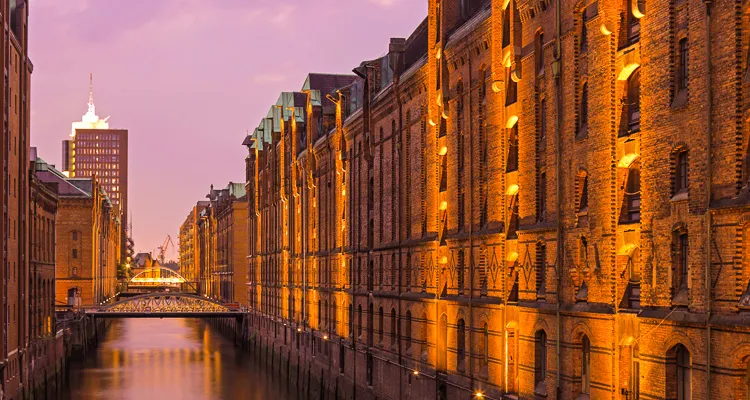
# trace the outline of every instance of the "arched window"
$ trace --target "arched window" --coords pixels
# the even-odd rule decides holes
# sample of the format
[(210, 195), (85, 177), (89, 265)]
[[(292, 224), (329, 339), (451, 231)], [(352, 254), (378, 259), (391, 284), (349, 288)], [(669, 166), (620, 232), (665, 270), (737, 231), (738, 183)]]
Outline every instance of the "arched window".
[[(502, 40), (502, 46), (503, 48), (510, 45), (510, 16), (512, 7), (509, 5), (503, 12)], [(750, 60), (750, 55), (749, 58)]]
[(587, 51), (588, 47), (588, 40), (587, 25), (588, 19), (587, 8), (583, 8), (581, 12), (581, 21), (580, 40), (580, 44), (579, 49), (582, 53)]
[(391, 338), (391, 345), (395, 347), (397, 336), (397, 321), (396, 312), (394, 308), (392, 308), (391, 313), (391, 328), (390, 332)]
[(412, 339), (412, 318), (410, 310), (406, 310), (405, 323), (405, 338), (406, 342), (405, 346), (407, 350), (411, 347)]
[(640, 20), (633, 13), (633, 7), (638, 7), (638, 0), (626, 0), (627, 8), (625, 11), (626, 15), (627, 41), (627, 45), (633, 44), (639, 41), (640, 35)]
[(539, 147), (544, 148), (546, 144), (547, 126), (547, 106), (546, 99), (542, 99), (540, 103), (539, 126)]
[(632, 72), (626, 83), (626, 99), (625, 103), (626, 117), (627, 124), (624, 126), (622, 134), (626, 135), (640, 131), (640, 68)]
[(588, 199), (589, 195), (588, 190), (588, 176), (586, 171), (580, 171), (576, 177), (576, 199), (577, 207), (576, 211), (578, 215), (587, 213), (588, 209)]
[(78, 257), (78, 250), (76, 249), (72, 249), (72, 257), (73, 259), (77, 259)]
[(640, 165), (639, 161), (635, 161), (629, 166), (627, 179), (625, 187), (623, 211), (621, 221), (634, 222), (640, 220), (640, 203), (641, 199), (640, 188)]
[(362, 328), (363, 324), (362, 317), (362, 308), (361, 304), (359, 305), (358, 306), (358, 314), (357, 318), (358, 318), (357, 324), (358, 334), (357, 332), (358, 337), (361, 337), (362, 333)]
[(483, 326), (483, 353), (482, 362), (483, 366), (487, 366), (489, 361), (488, 359), (489, 357), (489, 337), (488, 324), (485, 322)]
[(384, 321), (383, 308), (379, 306), (378, 315), (378, 341), (381, 345), (382, 344), (384, 335)]
[(429, 347), (429, 338), (428, 323), (427, 314), (423, 312), (421, 318), (420, 324), (421, 328), (420, 338), (421, 342), (421, 351), (423, 359), (427, 358)]
[(466, 329), (464, 319), (459, 319), (457, 323), (457, 365), (459, 369), (463, 369), (465, 367), (466, 347), (466, 343), (465, 339)]
[(546, 218), (546, 206), (547, 201), (546, 197), (547, 191), (547, 186), (546, 171), (540, 171), (538, 177), (537, 198), (537, 221), (544, 221)]
[(582, 338), (581, 369), (581, 393), (588, 395), (590, 394), (591, 379), (590, 360), (590, 342), (588, 337), (585, 334)]
[(673, 293), (675, 294), (681, 291), (686, 291), (688, 287), (689, 271), (688, 257), (689, 247), (688, 233), (687, 230), (681, 227), (673, 231), (672, 249), (673, 255)]
[(688, 184), (688, 152), (686, 149), (682, 149), (677, 151), (674, 158), (674, 180), (673, 195), (675, 195), (688, 192), (689, 185)]
[(353, 338), (354, 336), (354, 317), (353, 304), (350, 304), (348, 308), (348, 316), (349, 332), (349, 336)]
[(546, 379), (547, 352), (546, 347), (547, 336), (545, 330), (538, 330), (535, 335), (535, 362), (534, 366), (535, 376), (535, 385), (537, 385)]
[(542, 75), (544, 72), (544, 62), (543, 45), (544, 37), (542, 31), (538, 31), (535, 36), (535, 63), (537, 75)]
[(447, 320), (447, 316), (443, 313), (439, 319), (437, 344), (438, 348), (437, 363), (437, 369), (440, 371), (445, 371), (447, 367), (447, 331), (448, 327)]
[(676, 82), (677, 92), (687, 89), (688, 83), (688, 38), (682, 38), (678, 43), (678, 64), (676, 70)]
[(515, 239), (518, 237), (517, 232), (520, 227), (519, 209), (518, 202), (518, 193), (515, 193), (510, 197), (508, 210), (509, 214), (509, 220), (507, 236), (510, 239)]
[(369, 303), (368, 310), (368, 346), (373, 346), (374, 336), (374, 307), (373, 303)]
[(666, 384), (666, 397), (678, 400), (690, 400), (692, 396), (691, 377), (692, 373), (691, 356), (686, 347), (682, 344), (678, 344), (669, 351), (667, 355)]
[(506, 172), (518, 171), (518, 122), (513, 127), (508, 130), (508, 155), (506, 163)]

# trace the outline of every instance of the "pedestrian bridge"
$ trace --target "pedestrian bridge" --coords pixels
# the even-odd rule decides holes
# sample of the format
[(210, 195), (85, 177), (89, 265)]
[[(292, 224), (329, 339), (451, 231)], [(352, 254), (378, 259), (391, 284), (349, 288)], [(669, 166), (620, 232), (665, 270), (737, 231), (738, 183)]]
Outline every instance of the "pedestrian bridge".
[(240, 318), (243, 314), (239, 309), (228, 306), (205, 297), (193, 294), (181, 293), (155, 292), (127, 298), (114, 303), (86, 309), (86, 314), (94, 317), (113, 318), (194, 318), (221, 317)]
[(150, 268), (143, 271), (134, 276), (129, 282), (129, 286), (178, 286), (188, 281), (177, 272), (169, 268), (161, 267), (157, 267), (155, 268)]

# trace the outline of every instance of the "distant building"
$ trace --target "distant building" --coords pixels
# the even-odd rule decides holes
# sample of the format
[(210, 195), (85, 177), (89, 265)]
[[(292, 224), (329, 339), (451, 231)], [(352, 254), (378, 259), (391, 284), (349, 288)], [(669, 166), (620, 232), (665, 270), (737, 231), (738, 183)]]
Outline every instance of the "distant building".
[(197, 224), (200, 218), (201, 212), (209, 205), (209, 201), (199, 201), (192, 209), (181, 226), (179, 240), (179, 254), (180, 274), (187, 280), (191, 282), (197, 282), (199, 275), (198, 265), (200, 258), (200, 246), (196, 245), (198, 233), (198, 228)]
[(248, 244), (247, 237), (247, 203), (244, 183), (230, 183), (226, 188), (217, 190), (212, 187), (207, 197), (210, 201), (200, 212), (200, 218), (197, 222), (197, 239), (193, 244), (197, 247), (199, 278), (199, 292), (219, 301), (246, 304), (247, 300), (246, 282), (247, 278), (246, 260)]
[(97, 178), (69, 178), (41, 159), (36, 159), (35, 172), (39, 179), (49, 185), (56, 185), (59, 200), (56, 226), (56, 303), (77, 307), (97, 304), (110, 298), (115, 294), (117, 267), (120, 258), (122, 226), (115, 208)]
[(109, 129), (108, 117), (101, 120), (96, 113), (93, 98), (93, 88), (91, 87), (87, 113), (83, 115), (81, 121), (72, 122), (70, 139), (63, 141), (63, 173), (70, 178), (91, 178), (96, 177), (101, 186), (106, 192), (122, 222), (122, 241), (121, 246), (122, 252), (120, 260), (125, 260), (127, 219), (128, 213), (128, 129)]
[(45, 382), (49, 372), (55, 370), (55, 359), (49, 355), (54, 353), (57, 342), (56, 334), (55, 303), (55, 286), (56, 264), (55, 245), (56, 217), (58, 201), (56, 184), (43, 182), (34, 174), (36, 159), (35, 152), (32, 148), (31, 160), (29, 218), (28, 238), (29, 248), (29, 271), (28, 276), (29, 292), (29, 335), (32, 339), (29, 345), (26, 360), (30, 365), (30, 382)]

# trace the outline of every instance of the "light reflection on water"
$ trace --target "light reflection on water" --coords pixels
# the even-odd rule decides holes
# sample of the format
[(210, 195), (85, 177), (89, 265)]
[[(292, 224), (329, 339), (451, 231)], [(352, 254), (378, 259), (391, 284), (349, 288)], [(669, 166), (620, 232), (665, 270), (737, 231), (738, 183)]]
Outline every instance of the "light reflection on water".
[(68, 398), (72, 400), (87, 399), (127, 400), (132, 399), (218, 400), (229, 399), (272, 399), (276, 400), (293, 399), (294, 388), (287, 388), (286, 383), (268, 374), (260, 364), (200, 320), (192, 319), (124, 319), (114, 321), (96, 350), (83, 363), (71, 364)]

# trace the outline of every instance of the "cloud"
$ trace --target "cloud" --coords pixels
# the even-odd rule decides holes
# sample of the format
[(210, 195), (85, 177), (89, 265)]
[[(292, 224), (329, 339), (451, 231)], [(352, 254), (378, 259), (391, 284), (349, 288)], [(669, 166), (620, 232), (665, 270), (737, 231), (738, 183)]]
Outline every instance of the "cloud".
[(369, 0), (370, 2), (383, 7), (390, 7), (397, 3), (398, 3), (402, 0)]

